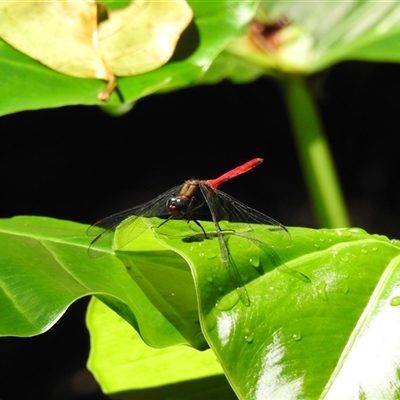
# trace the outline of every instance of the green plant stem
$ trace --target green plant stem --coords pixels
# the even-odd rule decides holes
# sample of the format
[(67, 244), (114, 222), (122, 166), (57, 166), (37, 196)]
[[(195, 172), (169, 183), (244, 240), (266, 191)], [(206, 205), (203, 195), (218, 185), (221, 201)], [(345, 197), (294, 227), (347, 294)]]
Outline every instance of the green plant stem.
[(309, 90), (304, 76), (298, 75), (285, 77), (283, 84), (286, 102), (297, 145), (298, 151), (309, 193), (319, 226), (327, 228), (337, 228), (350, 226), (350, 222), (333, 161), (330, 151), (313, 97)]

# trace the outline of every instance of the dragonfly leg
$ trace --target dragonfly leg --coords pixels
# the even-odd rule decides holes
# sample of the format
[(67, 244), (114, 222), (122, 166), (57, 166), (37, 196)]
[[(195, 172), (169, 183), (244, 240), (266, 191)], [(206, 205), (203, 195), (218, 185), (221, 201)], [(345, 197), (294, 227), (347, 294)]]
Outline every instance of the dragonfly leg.
[(171, 219), (174, 217), (172, 215), (170, 216), (158, 225), (156, 228), (157, 229), (159, 228)]
[[(203, 233), (206, 239), (210, 239), (209, 235), (207, 235), (207, 234), (200, 222), (194, 219), (188, 219), (187, 222), (193, 221), (197, 226), (199, 226)], [(223, 231), (220, 227), (217, 221), (215, 224), (219, 230), (219, 231), (223, 232)]]
[[(192, 221), (198, 226), (199, 226), (204, 234), (205, 238), (208, 239), (209, 239), (208, 235), (207, 234), (202, 226), (198, 221), (193, 219)], [(189, 220), (188, 221), (189, 223)]]

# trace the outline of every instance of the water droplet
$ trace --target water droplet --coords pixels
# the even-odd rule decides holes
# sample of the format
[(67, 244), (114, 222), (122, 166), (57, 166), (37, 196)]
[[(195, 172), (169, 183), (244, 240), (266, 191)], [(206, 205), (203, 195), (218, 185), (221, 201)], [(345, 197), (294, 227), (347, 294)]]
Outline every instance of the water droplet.
[(343, 237), (346, 238), (350, 238), (352, 236), (352, 232), (348, 231), (350, 230), (344, 229), (346, 230), (342, 230), (338, 231), (338, 234)]
[(215, 360), (215, 358), (214, 353), (210, 352), (209, 354), (205, 356), (202, 360), (203, 365), (209, 366), (210, 365), (214, 364)]
[(393, 297), (390, 301), (390, 305), (393, 306), (399, 306), (400, 304), (400, 296), (397, 296)]
[(214, 280), (212, 276), (208, 276), (210, 277), (207, 277), (207, 281), (212, 284), (214, 283)]
[(378, 234), (372, 234), (373, 237), (386, 242), (390, 242), (389, 238), (387, 236)]
[(320, 245), (316, 243), (315, 245), (314, 243), (314, 247), (318, 249), (320, 248)]
[(244, 338), (247, 343), (249, 343), (249, 344), (253, 342), (254, 338), (254, 333), (250, 331), (251, 330), (247, 328), (245, 329), (244, 330)]
[(260, 260), (258, 256), (254, 256), (249, 259), (250, 264), (254, 267), (257, 268), (260, 266)]
[(347, 256), (343, 256), (345, 257), (342, 257), (341, 261), (346, 263), (347, 262), (349, 261), (349, 257)]
[(279, 281), (277, 282), (275, 282), (274, 286), (270, 286), (269, 289), (269, 290), (274, 291), (279, 291), (286, 290), (287, 288), (287, 287), (283, 282)]
[(320, 238), (319, 241), (321, 242), (325, 242), (325, 238)]
[(362, 248), (361, 251), (361, 253), (365, 255), (368, 254), (368, 250), (364, 248)]
[(318, 295), (322, 300), (327, 301), (328, 301), (328, 297), (326, 291), (326, 283), (323, 281), (322, 281), (316, 286)]
[(349, 229), (348, 230), (348, 231), (354, 234), (365, 234), (363, 235), (367, 234), (365, 230), (360, 228), (351, 228)]
[(252, 343), (254, 339), (254, 334), (248, 334), (250, 335), (245, 335), (245, 341), (248, 343)]
[(374, 247), (376, 246), (372, 247), (372, 251), (374, 252), (378, 251), (378, 247)]
[(217, 310), (222, 311), (227, 311), (231, 309), (238, 303), (239, 299), (239, 297), (235, 294), (228, 295), (223, 297), (219, 300), (218, 301), (215, 307)]
[(210, 314), (205, 315), (204, 320), (205, 326), (208, 332), (212, 331), (215, 327), (217, 322), (216, 318), (213, 312), (209, 313)]
[(203, 257), (205, 256), (204, 252), (200, 253), (197, 255), (202, 258)]
[(389, 241), (393, 244), (398, 244), (399, 242), (399, 240), (397, 239), (392, 239)]
[(294, 334), (293, 332), (292, 339), (295, 341), (300, 341), (302, 340), (302, 336), (300, 332), (295, 332)]
[(217, 253), (214, 251), (210, 252), (212, 251), (209, 252), (206, 254), (206, 258), (210, 260), (216, 258), (218, 254), (219, 253)]
[(349, 292), (349, 288), (348, 285), (344, 284), (340, 287), (342, 293), (345, 294), (347, 294)]

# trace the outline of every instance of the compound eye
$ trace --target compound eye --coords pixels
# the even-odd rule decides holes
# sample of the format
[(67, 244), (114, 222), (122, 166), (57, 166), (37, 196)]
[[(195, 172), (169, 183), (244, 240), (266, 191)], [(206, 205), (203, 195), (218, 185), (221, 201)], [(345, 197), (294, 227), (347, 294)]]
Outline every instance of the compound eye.
[(180, 217), (186, 214), (187, 212), (188, 205), (186, 200), (179, 197), (173, 197), (167, 201), (167, 207), (168, 211), (172, 216), (176, 217)]

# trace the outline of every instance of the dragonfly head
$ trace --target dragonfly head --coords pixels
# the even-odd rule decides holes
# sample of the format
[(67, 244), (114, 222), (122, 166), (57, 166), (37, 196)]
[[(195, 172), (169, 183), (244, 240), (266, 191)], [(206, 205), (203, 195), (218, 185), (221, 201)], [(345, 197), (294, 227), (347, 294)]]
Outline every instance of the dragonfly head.
[(166, 206), (169, 213), (173, 218), (189, 218), (191, 213), (199, 208), (204, 204), (204, 200), (201, 200), (202, 198), (199, 187), (199, 181), (194, 179), (185, 182), (181, 187), (177, 195), (170, 198), (167, 202)]
[(173, 197), (168, 200), (167, 203), (167, 209), (170, 215), (177, 218), (182, 217), (188, 213), (190, 203), (188, 197), (178, 196), (177, 197)]

